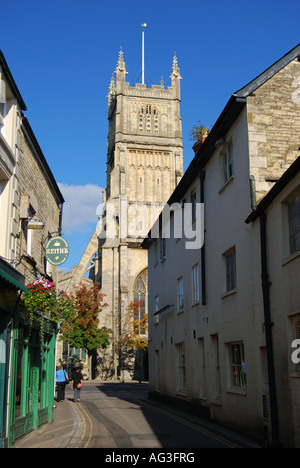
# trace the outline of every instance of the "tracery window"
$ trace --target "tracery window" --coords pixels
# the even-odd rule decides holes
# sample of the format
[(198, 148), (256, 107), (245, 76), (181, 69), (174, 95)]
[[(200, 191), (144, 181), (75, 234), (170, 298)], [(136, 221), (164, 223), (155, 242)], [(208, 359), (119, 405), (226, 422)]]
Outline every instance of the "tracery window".
[(144, 322), (146, 312), (147, 296), (147, 277), (148, 269), (144, 269), (138, 276), (134, 284), (133, 290), (133, 294), (134, 302), (141, 302), (141, 306), (135, 309), (134, 313), (135, 329), (135, 333), (141, 335), (146, 335), (146, 328)]
[(138, 128), (140, 133), (158, 133), (159, 131), (159, 122), (158, 113), (157, 109), (153, 106), (149, 104), (148, 103), (145, 107), (141, 107), (139, 111), (138, 120)]

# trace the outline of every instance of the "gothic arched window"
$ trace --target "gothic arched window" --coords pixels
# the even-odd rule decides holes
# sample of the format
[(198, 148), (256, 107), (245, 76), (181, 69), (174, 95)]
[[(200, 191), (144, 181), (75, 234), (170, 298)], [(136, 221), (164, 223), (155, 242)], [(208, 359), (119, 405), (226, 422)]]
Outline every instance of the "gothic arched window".
[(144, 269), (138, 276), (135, 281), (133, 289), (133, 299), (135, 303), (140, 302), (140, 306), (134, 309), (134, 320), (136, 321), (135, 326), (135, 333), (141, 335), (146, 335), (146, 328), (144, 322), (146, 312), (147, 313), (146, 309), (147, 303), (147, 277), (148, 269)]

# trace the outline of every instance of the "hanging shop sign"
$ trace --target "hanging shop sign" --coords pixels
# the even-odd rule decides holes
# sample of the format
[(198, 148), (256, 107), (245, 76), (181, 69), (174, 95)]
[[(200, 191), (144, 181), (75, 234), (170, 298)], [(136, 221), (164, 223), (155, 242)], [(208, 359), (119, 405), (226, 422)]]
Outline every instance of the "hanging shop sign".
[(67, 260), (69, 253), (69, 247), (68, 242), (63, 238), (59, 236), (49, 239), (45, 247), (45, 254), (47, 261), (53, 265), (57, 266), (63, 264)]

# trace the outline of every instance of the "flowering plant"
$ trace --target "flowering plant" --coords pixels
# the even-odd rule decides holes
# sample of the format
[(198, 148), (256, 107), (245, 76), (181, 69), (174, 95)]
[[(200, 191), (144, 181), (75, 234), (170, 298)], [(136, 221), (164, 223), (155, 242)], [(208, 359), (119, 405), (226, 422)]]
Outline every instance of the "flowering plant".
[(51, 316), (52, 311), (55, 306), (56, 300), (56, 295), (55, 291), (54, 284), (46, 279), (40, 279), (28, 284), (27, 285), (28, 292), (24, 293), (23, 296), (24, 303), (27, 309), (31, 312), (39, 311)]
[[(64, 293), (57, 294), (53, 283), (46, 279), (39, 279), (31, 283), (27, 284), (28, 291), (23, 294), (23, 301), (26, 308), (29, 312), (29, 336), (30, 336), (34, 321), (37, 320), (40, 324), (40, 335), (41, 349), (43, 348), (44, 340), (44, 327), (45, 329), (44, 315), (46, 315), (53, 321), (60, 325), (66, 321), (68, 322), (72, 322), (74, 313), (74, 298)], [(37, 312), (44, 314), (42, 315), (36, 315)]]

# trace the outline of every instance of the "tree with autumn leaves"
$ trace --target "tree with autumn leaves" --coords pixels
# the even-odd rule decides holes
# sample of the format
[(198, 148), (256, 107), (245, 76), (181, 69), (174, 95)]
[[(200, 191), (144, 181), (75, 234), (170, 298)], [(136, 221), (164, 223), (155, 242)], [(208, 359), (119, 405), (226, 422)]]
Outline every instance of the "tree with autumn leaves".
[(120, 313), (114, 326), (114, 330), (99, 326), (99, 314), (109, 305), (105, 303), (103, 294), (99, 291), (98, 283), (88, 287), (83, 282), (71, 295), (64, 292), (56, 293), (55, 285), (47, 280), (37, 280), (27, 286), (28, 292), (23, 295), (24, 304), (30, 313), (31, 324), (38, 311), (41, 323), (41, 347), (43, 346), (44, 336), (43, 331), (44, 317), (46, 316), (58, 324), (59, 332), (59, 339), (78, 349), (83, 348), (88, 355), (89, 377), (91, 377), (92, 359), (98, 349), (106, 349), (111, 343), (114, 357), (115, 377), (118, 373), (117, 366), (121, 372), (125, 370), (131, 371), (137, 350), (143, 350), (147, 348), (146, 331), (148, 327), (148, 317), (143, 311), (144, 303), (139, 301), (131, 303), (124, 315)]
[(99, 314), (107, 305), (103, 299), (103, 294), (100, 292), (97, 283), (87, 289), (86, 284), (82, 284), (71, 297), (74, 310), (72, 320), (66, 320), (62, 322), (60, 329), (61, 339), (66, 342), (72, 347), (79, 348), (83, 348), (86, 352), (88, 356), (89, 378), (91, 378), (92, 362), (92, 357), (98, 348), (106, 349), (110, 341), (109, 330), (104, 327), (99, 328)]
[(148, 346), (147, 338), (146, 340), (148, 325), (148, 315), (143, 312), (144, 305), (142, 301), (137, 301), (135, 302), (131, 302), (127, 308), (124, 314), (120, 314), (115, 327), (117, 330), (114, 336), (113, 341), (114, 353), (117, 358), (119, 370), (121, 375), (126, 371), (130, 373), (134, 372), (136, 363), (135, 360), (138, 350), (146, 350)]
[(99, 328), (99, 313), (108, 305), (104, 303), (103, 296), (100, 292), (97, 283), (88, 288), (85, 284), (81, 284), (74, 293), (69, 295), (64, 292), (57, 293), (55, 289), (55, 285), (49, 281), (40, 279), (33, 282), (27, 285), (27, 292), (23, 294), (23, 302), (30, 315), (30, 325), (36, 316), (40, 322), (40, 327), (41, 347), (43, 346), (44, 336), (44, 322), (46, 316), (59, 325), (60, 339), (68, 343), (71, 347), (82, 348), (86, 351), (89, 359), (89, 373), (91, 376), (91, 363), (93, 355), (98, 348), (105, 349), (109, 344), (109, 331), (105, 327)]

